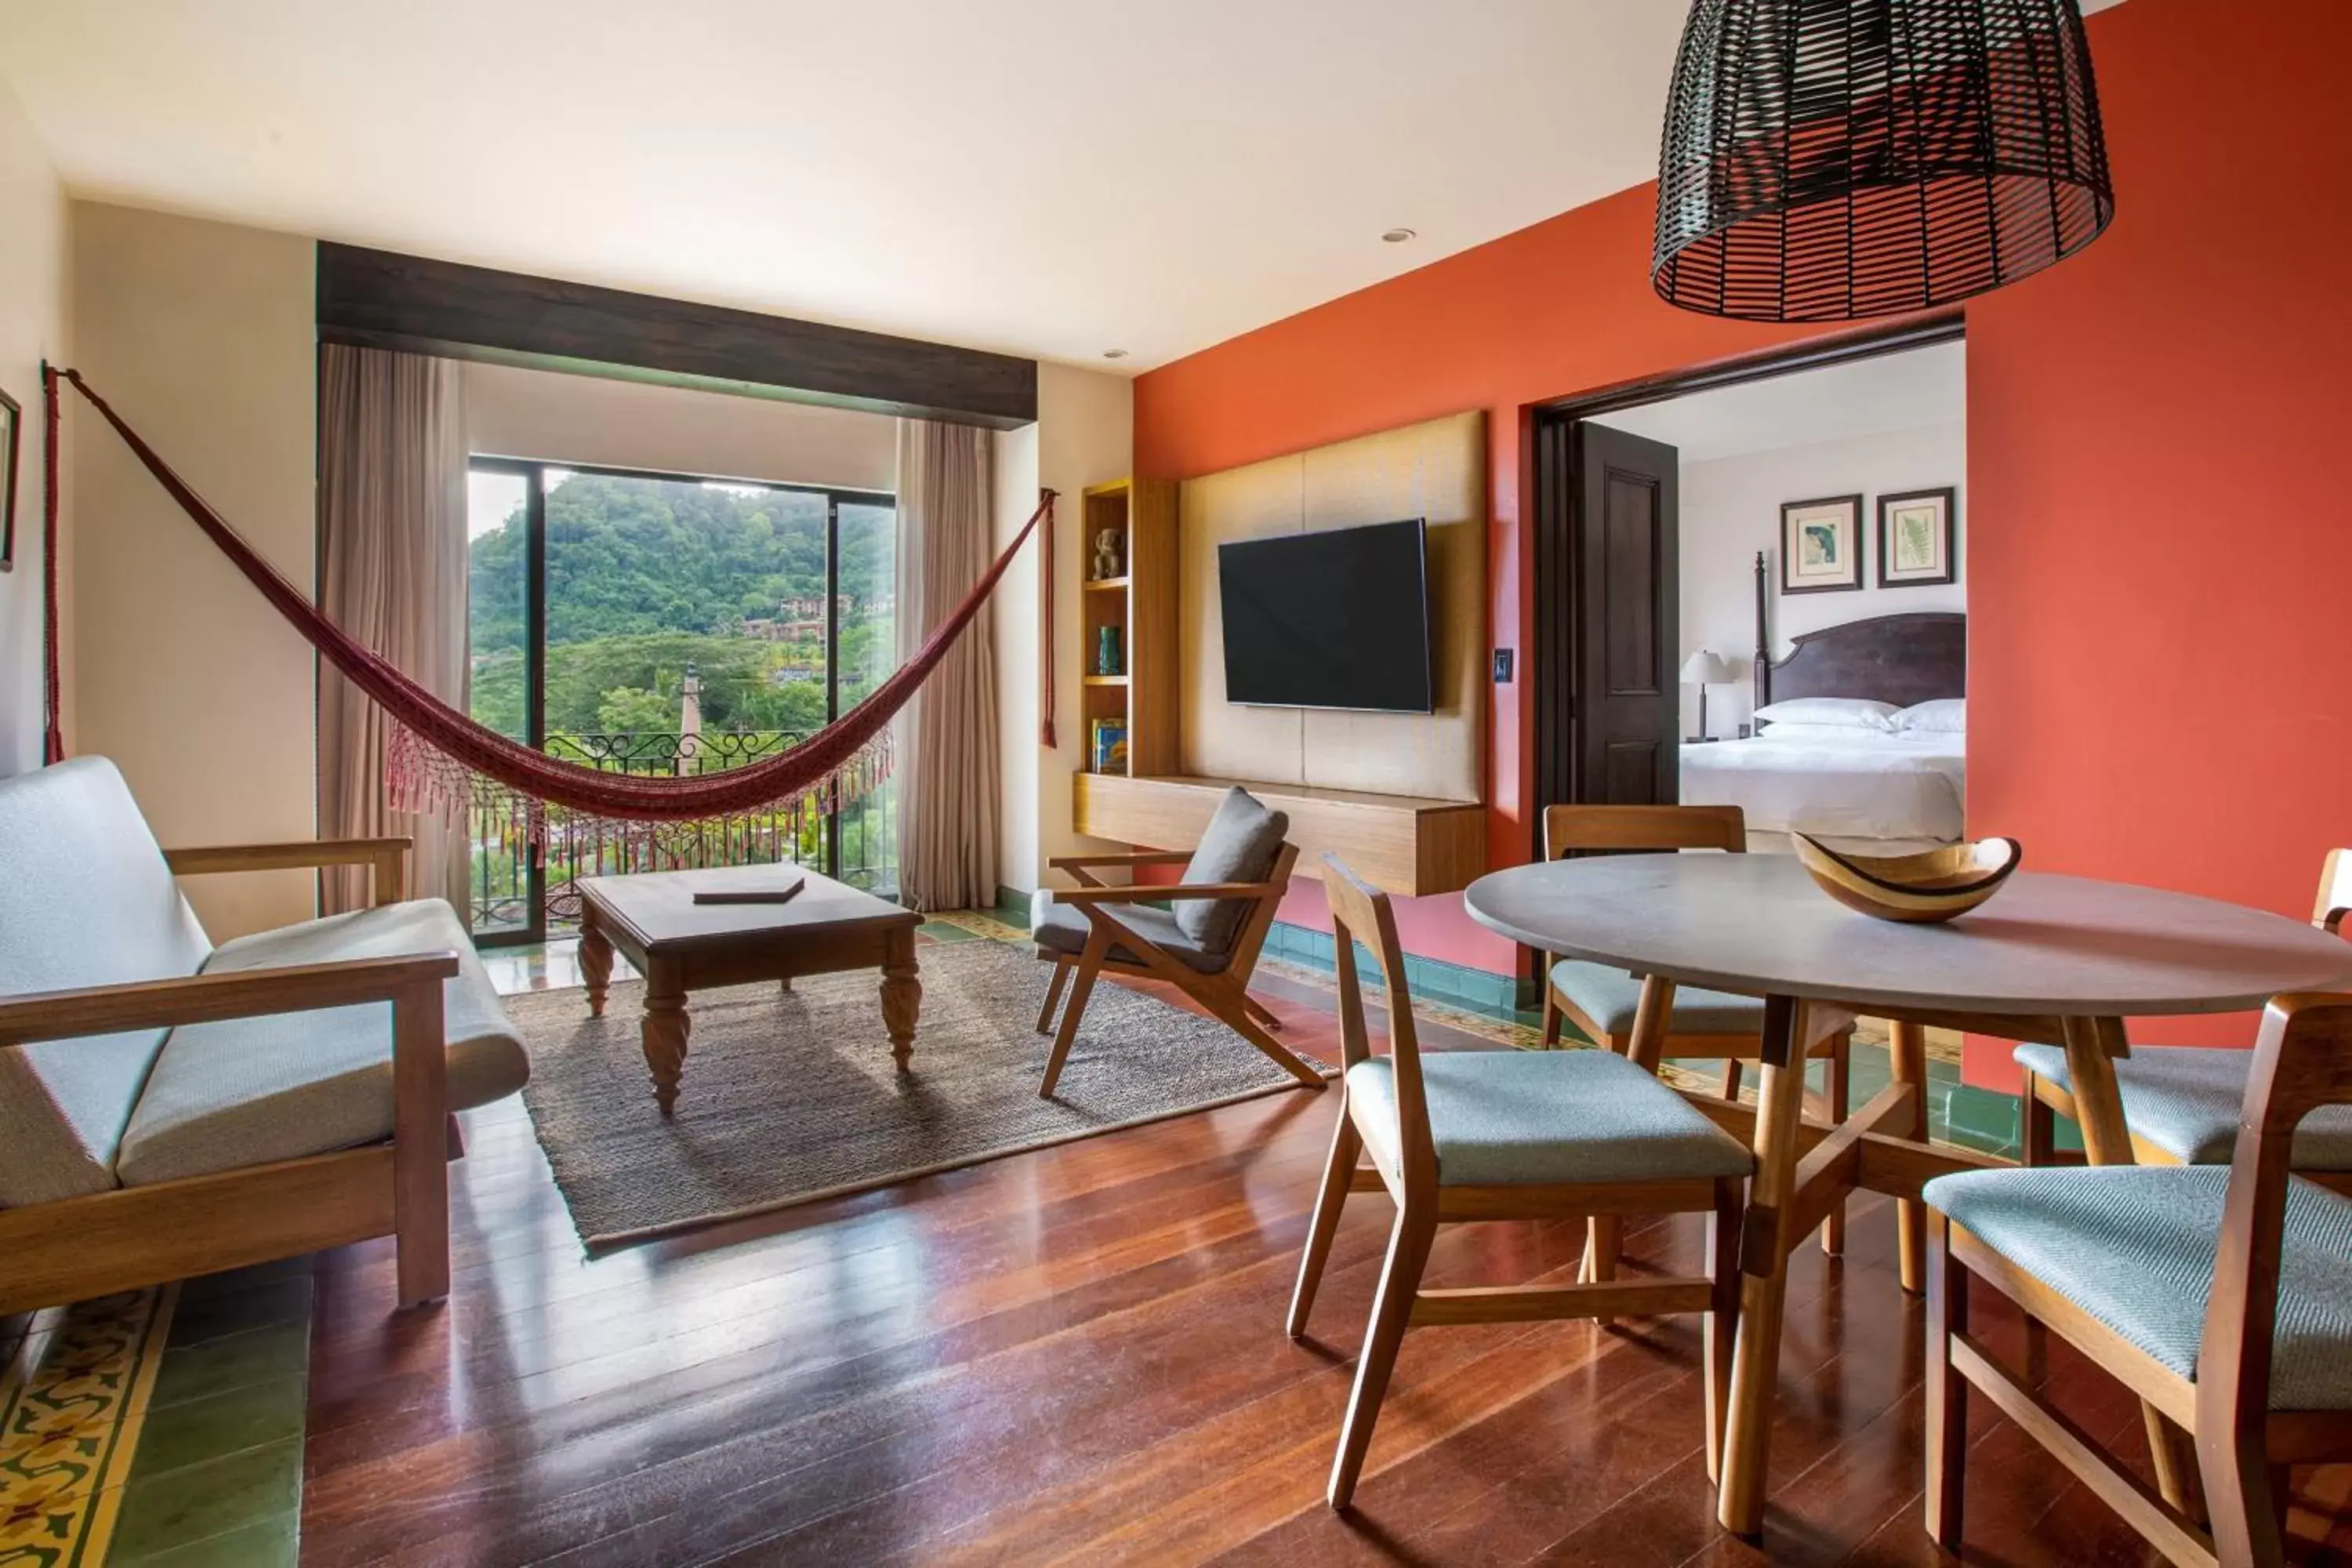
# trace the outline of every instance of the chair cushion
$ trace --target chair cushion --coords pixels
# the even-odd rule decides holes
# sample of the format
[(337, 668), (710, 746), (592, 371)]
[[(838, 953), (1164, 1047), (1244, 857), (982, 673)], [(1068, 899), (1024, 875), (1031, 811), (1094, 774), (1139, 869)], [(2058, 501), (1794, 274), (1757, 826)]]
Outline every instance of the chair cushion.
[[(2211, 1285), (2229, 1170), (2209, 1166), (2132, 1166), (1984, 1171), (1938, 1177), (1923, 1189), (1926, 1201), (2002, 1256), (2179, 1375), (2193, 1378)], [(2297, 1177), (2288, 1188), (2270, 1404), (2273, 1409), (2352, 1410), (2352, 1201)]]
[[(1597, 1049), (1549, 1052), (1497, 1051), (1426, 1052), (1419, 1058), (1441, 1185), (1600, 1184), (1746, 1176), (1754, 1168), (1750, 1152), (1647, 1071), (1625, 1058)], [(1399, 1169), (1398, 1127), (1391, 1060), (1383, 1055), (1352, 1066), (1346, 1074), (1347, 1105), (1374, 1160), (1392, 1175)]]
[[(1271, 875), (1288, 827), (1286, 813), (1271, 810), (1238, 786), (1227, 791), (1181, 879), (1190, 884), (1262, 882)], [(1172, 903), (1176, 923), (1204, 952), (1222, 954), (1230, 950), (1252, 905), (1249, 900), (1181, 900)]]
[[(1118, 919), (1179, 963), (1204, 973), (1222, 972), (1230, 963), (1229, 953), (1205, 952), (1179, 924), (1171, 912), (1142, 905), (1121, 905), (1115, 910)], [(1050, 892), (1042, 890), (1033, 898), (1033, 938), (1041, 949), (1075, 956), (1082, 952), (1091, 931), (1089, 920), (1077, 907), (1052, 901)], [(1139, 965), (1141, 960), (1126, 945), (1114, 945), (1109, 955), (1114, 961)]]
[[(1633, 1032), (1643, 980), (1623, 971), (1577, 960), (1561, 960), (1551, 968), (1550, 984), (1557, 995), (1606, 1035), (1623, 1036)], [(1700, 988), (1676, 988), (1669, 1027), (1678, 1034), (1760, 1035), (1765, 1016), (1762, 1000)]]
[[(2226, 1164), (2231, 1161), (2252, 1058), (2251, 1051), (2231, 1048), (2146, 1047), (2114, 1063), (2128, 1130), (2185, 1164)], [(2297, 1130), (2292, 1161), (2298, 1169), (2352, 1172), (2352, 1104), (2315, 1109)], [(2019, 1067), (2073, 1092), (2063, 1048), (2047, 1044), (2019, 1044), (2012, 1055)]]
[[(0, 995), (185, 977), (196, 973), (212, 950), (118, 770), (104, 758), (86, 757), (0, 781)], [(38, 1204), (111, 1189), (119, 1145), (166, 1033), (159, 1028), (0, 1048), (0, 1206)]]
[[(383, 1140), (394, 1131), (390, 1003), (373, 1003), (272, 1016), (182, 1026), (170, 1033), (124, 1135), (117, 1173), (124, 1185), (146, 1184), (319, 1153)], [(444, 989), (448, 1104), (453, 1110), (479, 1105), (520, 1089), (528, 1076), (528, 1058), (461, 924), (446, 902), (427, 900), (353, 911), (231, 941), (214, 952), (205, 973), (256, 970), (341, 960), (451, 951), (462, 966)]]

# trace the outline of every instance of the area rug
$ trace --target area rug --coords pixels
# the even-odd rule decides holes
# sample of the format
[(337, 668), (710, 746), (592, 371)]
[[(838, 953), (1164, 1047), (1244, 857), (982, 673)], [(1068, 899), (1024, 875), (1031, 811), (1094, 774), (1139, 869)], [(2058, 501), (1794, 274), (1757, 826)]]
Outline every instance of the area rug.
[(1009, 944), (977, 941), (920, 947), (921, 1009), (909, 1072), (895, 1071), (871, 971), (799, 979), (791, 993), (763, 983), (691, 995), (691, 1038), (675, 1117), (659, 1116), (639, 1043), (643, 985), (614, 985), (603, 1019), (590, 1019), (582, 990), (536, 992), (506, 998), (507, 1010), (529, 1046), (532, 1071), (524, 1100), (580, 1236), (596, 1248), (878, 1186), (1297, 1087), (1294, 1079), (1223, 1025), (1108, 981), (1097, 985), (1053, 1100), (1036, 1094), (1051, 1041), (1033, 1030), (1050, 968)]

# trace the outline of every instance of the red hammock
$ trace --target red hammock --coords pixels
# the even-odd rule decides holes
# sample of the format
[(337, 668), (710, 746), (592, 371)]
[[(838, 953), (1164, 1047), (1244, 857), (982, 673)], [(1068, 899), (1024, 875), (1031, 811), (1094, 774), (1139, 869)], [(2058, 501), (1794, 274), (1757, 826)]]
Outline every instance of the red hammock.
[(52, 427), (58, 401), (58, 376), (71, 382), (110, 425), (164, 489), (302, 637), (383, 710), (394, 727), (388, 752), (389, 789), (394, 809), (462, 811), (484, 794), (502, 795), (531, 842), (544, 843), (546, 806), (618, 824), (693, 824), (767, 812), (818, 794), (837, 806), (887, 777), (891, 760), (887, 726), (967, 627), (1026, 539), (1053, 511), (1055, 493), (1047, 489), (1026, 524), (947, 619), (933, 629), (910, 659), (854, 708), (800, 745), (769, 759), (713, 774), (674, 778), (621, 774), (563, 762), (481, 725), (446, 704), (333, 624), (298, 588), (250, 546), (73, 369), (49, 374), (46, 394)]

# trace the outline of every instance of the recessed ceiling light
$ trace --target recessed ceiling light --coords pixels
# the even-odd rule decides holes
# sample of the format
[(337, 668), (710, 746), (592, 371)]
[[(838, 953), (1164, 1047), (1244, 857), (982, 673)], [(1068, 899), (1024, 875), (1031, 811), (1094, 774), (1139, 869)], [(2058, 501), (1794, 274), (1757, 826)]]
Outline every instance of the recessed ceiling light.
[(1416, 237), (1416, 231), (1408, 227), (1395, 227), (1383, 232), (1380, 237), (1385, 242), (1391, 244), (1402, 244)]
[(1103, 352), (1102, 357), (1112, 360), (1127, 358), (1129, 351), (1122, 348), (1114, 348)]

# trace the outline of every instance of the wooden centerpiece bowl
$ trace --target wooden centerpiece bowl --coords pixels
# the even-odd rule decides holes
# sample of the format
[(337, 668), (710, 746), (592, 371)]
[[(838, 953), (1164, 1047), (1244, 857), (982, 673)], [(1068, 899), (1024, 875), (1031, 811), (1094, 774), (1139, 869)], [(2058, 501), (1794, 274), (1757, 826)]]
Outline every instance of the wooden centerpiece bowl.
[(1999, 890), (2021, 862), (2021, 847), (2014, 838), (1996, 837), (1911, 855), (1890, 857), (1867, 857), (1837, 852), (1802, 833), (1793, 833), (1797, 855), (1814, 882), (1844, 906), (1876, 919), (1906, 923), (1936, 923), (1948, 921), (1980, 905)]

